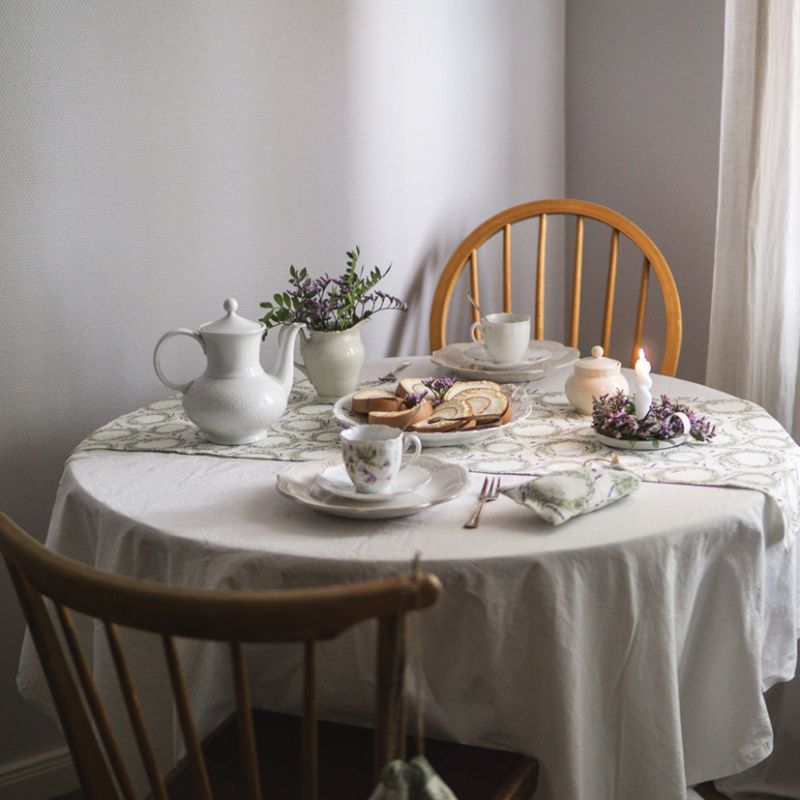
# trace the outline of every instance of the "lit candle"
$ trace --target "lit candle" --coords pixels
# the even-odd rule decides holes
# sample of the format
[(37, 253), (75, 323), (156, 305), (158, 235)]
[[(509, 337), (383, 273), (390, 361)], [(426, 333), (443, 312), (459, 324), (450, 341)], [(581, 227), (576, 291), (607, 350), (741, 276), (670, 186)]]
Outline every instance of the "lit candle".
[(640, 349), (639, 354), (640, 358), (636, 361), (635, 368), (636, 391), (634, 400), (635, 404), (635, 415), (638, 421), (644, 419), (647, 415), (650, 409), (652, 401), (652, 395), (650, 391), (652, 384), (652, 379), (650, 376), (651, 366), (645, 357), (644, 349)]

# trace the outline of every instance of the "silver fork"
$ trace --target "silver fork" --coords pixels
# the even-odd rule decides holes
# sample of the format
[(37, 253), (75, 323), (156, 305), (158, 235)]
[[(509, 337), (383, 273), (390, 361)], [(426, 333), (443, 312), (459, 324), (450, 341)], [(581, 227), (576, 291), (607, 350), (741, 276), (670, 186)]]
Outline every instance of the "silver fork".
[(469, 529), (477, 528), (479, 524), (480, 515), (486, 502), (497, 500), (500, 488), (500, 478), (495, 478), (491, 479), (487, 477), (484, 481), (479, 496), (479, 502), (473, 514), (463, 527)]
[(399, 373), (406, 369), (412, 363), (409, 359), (402, 362), (391, 371), (383, 376), (373, 380), (366, 381), (365, 384), (370, 385), (374, 385), (391, 382), (397, 379)]

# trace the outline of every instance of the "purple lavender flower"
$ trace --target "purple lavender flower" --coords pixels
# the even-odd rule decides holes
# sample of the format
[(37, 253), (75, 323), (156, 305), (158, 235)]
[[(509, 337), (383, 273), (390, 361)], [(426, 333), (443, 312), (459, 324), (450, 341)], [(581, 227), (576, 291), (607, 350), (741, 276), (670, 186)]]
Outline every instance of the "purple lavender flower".
[(260, 303), (266, 311), (261, 320), (265, 326), (264, 339), (272, 327), (299, 322), (305, 323), (311, 330), (326, 331), (343, 331), (380, 311), (387, 310), (407, 311), (408, 305), (396, 297), (374, 288), (376, 284), (386, 276), (392, 267), (382, 271), (376, 266), (366, 275), (363, 267), (358, 266), (360, 251), (357, 247), (347, 253), (347, 266), (344, 273), (336, 277), (326, 274), (314, 279), (309, 277), (306, 268), (298, 269), (290, 265), (289, 290), (275, 294), (272, 300)]
[(418, 405), (426, 398), (427, 394), (426, 392), (409, 392), (403, 399), (404, 408), (412, 408)]
[(445, 377), (431, 378), (422, 380), (422, 384), (431, 390), (434, 394), (435, 400), (440, 403), (446, 393), (454, 384), (454, 379), (446, 376)]

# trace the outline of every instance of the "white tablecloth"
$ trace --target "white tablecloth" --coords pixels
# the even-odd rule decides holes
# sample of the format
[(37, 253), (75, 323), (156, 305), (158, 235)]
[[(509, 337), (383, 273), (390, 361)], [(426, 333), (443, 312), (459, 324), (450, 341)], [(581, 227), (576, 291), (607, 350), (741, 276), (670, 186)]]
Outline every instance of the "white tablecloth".
[[(471, 476), (471, 489), (457, 500), (399, 520), (367, 521), (321, 516), (276, 493), (274, 478), (288, 463), (166, 454), (92, 451), (75, 454), (65, 465), (48, 535), (49, 546), (106, 570), (183, 585), (250, 588), (316, 585), (394, 573), (407, 567), (416, 549), (423, 553), (423, 567), (437, 573), (446, 587), (442, 601), (422, 617), (427, 732), (467, 742), (505, 747), (536, 755), (543, 764), (539, 800), (680, 800), (691, 784), (736, 773), (762, 760), (772, 749), (772, 733), (762, 691), (795, 675), (798, 612), (796, 544), (787, 550), (781, 541), (775, 507), (758, 491), (648, 483), (622, 502), (554, 529), (505, 497), (486, 507), (479, 530), (463, 530), (484, 476)], [(371, 719), (373, 641), (370, 631), (360, 631), (326, 646), (329, 664), (323, 676), (322, 707), (327, 716), (354, 721)], [(224, 656), (217, 648), (192, 646), (192, 697), (205, 729), (216, 723), (231, 707)], [(279, 710), (292, 709), (297, 697), (299, 653), (272, 647), (268, 656), (253, 653), (256, 702)], [(134, 657), (144, 674), (139, 683), (150, 707), (165, 712), (162, 677), (144, 646)], [(27, 642), (17, 679), (22, 693), (42, 706), (49, 699)], [(654, 392), (707, 398), (719, 395), (705, 387), (655, 376)], [(83, 630), (101, 684), (112, 684), (109, 654)], [(161, 753), (166, 762), (174, 756), (175, 721), (162, 727)], [(563, 386), (564, 372), (542, 381), (541, 387)], [(420, 362), (415, 374), (437, 374), (429, 362)]]

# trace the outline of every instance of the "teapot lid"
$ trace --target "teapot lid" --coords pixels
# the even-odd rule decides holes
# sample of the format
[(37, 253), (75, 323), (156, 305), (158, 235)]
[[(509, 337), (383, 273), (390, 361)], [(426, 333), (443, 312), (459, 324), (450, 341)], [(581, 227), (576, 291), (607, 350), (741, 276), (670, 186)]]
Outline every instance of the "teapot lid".
[(238, 302), (233, 298), (227, 298), (223, 305), (227, 314), (219, 319), (201, 326), (200, 332), (204, 334), (247, 334), (251, 333), (262, 332), (265, 327), (263, 323), (259, 323), (242, 317), (237, 314)]
[(604, 349), (600, 346), (594, 346), (591, 351), (591, 357), (587, 357), (579, 360), (575, 365), (575, 371), (585, 377), (603, 377), (615, 374), (619, 374), (621, 367), (621, 362), (604, 356)]

